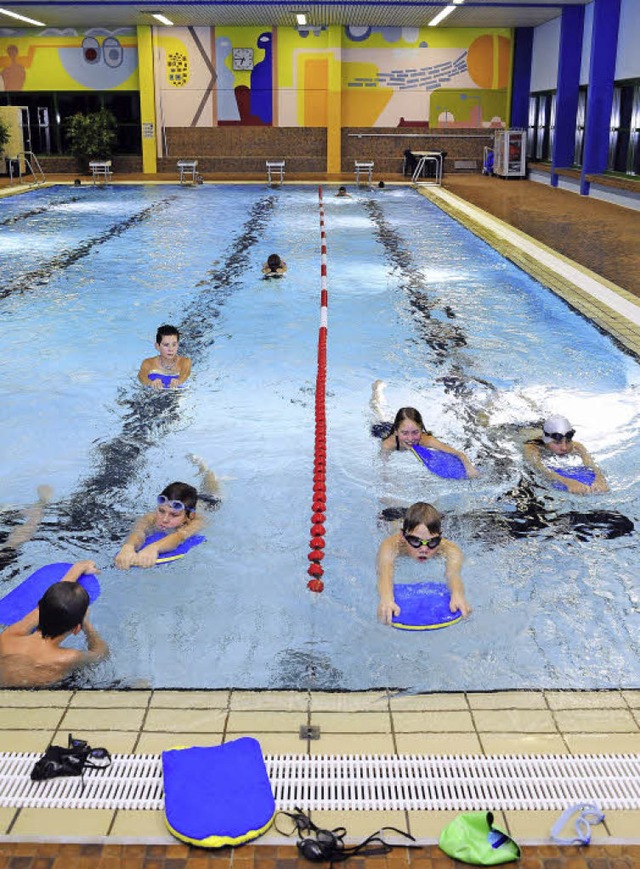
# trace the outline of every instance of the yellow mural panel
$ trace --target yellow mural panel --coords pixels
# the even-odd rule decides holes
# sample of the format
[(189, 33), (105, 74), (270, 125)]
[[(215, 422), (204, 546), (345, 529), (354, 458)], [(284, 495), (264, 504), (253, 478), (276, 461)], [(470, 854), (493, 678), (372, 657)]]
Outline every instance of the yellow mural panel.
[(129, 35), (102, 35), (98, 37), (82, 35), (64, 36), (48, 32), (42, 36), (37, 33), (27, 36), (3, 36), (0, 40), (0, 73), (6, 91), (66, 91), (135, 90), (139, 89), (137, 39), (134, 31)]
[(327, 103), (329, 79), (329, 57), (311, 59), (301, 58), (300, 63), (304, 69), (301, 77), (303, 98), (302, 125), (308, 127), (326, 127), (328, 122)]

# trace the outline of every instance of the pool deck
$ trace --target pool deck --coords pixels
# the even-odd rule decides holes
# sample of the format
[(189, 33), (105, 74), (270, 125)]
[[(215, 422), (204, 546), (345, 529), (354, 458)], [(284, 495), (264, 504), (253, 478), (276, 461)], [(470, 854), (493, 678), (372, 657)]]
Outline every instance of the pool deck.
[[(65, 742), (68, 732), (117, 753), (157, 753), (176, 744), (218, 744), (245, 734), (258, 738), (265, 754), (640, 754), (640, 685), (634, 690), (591, 692), (536, 691), (399, 696), (382, 691), (359, 693), (213, 691), (209, 692), (141, 691), (112, 692), (0, 691), (0, 751), (40, 752), (51, 742)], [(443, 189), (427, 188), (424, 192), (517, 264), (528, 270), (632, 352), (640, 356), (640, 213), (527, 181), (510, 182), (473, 175), (447, 178)], [(171, 843), (159, 811), (23, 809), (0, 807), (0, 869), (116, 869), (202, 867), (212, 864), (261, 869), (307, 865), (291, 847), (267, 835), (263, 844), (210, 854)], [(594, 828), (591, 848), (549, 845), (549, 832), (558, 812), (496, 812), (496, 822), (522, 843), (539, 843), (525, 849), (519, 864), (524, 869), (632, 869), (640, 868), (640, 810), (607, 812), (604, 824)], [(386, 856), (367, 858), (366, 863), (393, 869), (449, 869), (456, 864), (431, 845), (454, 812), (313, 812), (314, 821), (321, 826), (346, 825), (350, 838), (364, 837), (386, 823), (409, 831), (428, 846), (417, 852), (399, 848)], [(319, 725), (319, 740), (299, 739), (300, 725)], [(313, 181), (353, 183), (353, 177), (346, 176)], [(348, 865), (360, 869), (366, 861), (355, 857)]]

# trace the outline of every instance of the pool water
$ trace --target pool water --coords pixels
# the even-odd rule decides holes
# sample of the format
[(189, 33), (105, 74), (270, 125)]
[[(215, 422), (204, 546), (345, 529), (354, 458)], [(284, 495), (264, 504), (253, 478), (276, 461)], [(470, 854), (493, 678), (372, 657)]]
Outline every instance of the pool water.
[[(6, 368), (3, 384), (5, 444), (0, 478), (3, 525), (10, 524), (41, 482), (53, 484), (56, 495), (37, 534), (2, 572), (2, 594), (45, 562), (95, 557), (101, 567), (102, 595), (92, 609), (94, 622), (110, 644), (111, 658), (72, 683), (92, 687), (363, 689), (381, 687), (426, 691), (640, 687), (638, 614), (640, 559), (634, 530), (640, 511), (638, 423), (640, 418), (640, 366), (594, 326), (411, 189), (362, 190), (349, 200), (325, 190), (329, 302), (327, 397), (327, 503), (324, 593), (306, 590), (313, 462), (315, 384), (320, 282), (318, 199), (316, 187), (206, 186), (195, 188), (138, 186), (35, 191), (0, 203), (1, 285)], [(444, 532), (466, 552), (463, 576), (473, 616), (441, 631), (406, 633), (376, 623), (375, 552), (391, 529), (382, 512), (429, 500), (444, 513)], [(156, 494), (171, 480), (199, 481), (189, 454), (199, 455), (222, 479), (223, 503), (208, 513), (207, 542), (179, 561), (149, 570), (117, 571), (112, 560), (136, 516), (153, 508)], [(583, 499), (539, 485), (527, 496), (536, 520), (521, 522), (522, 440), (551, 412), (565, 413), (606, 474), (612, 492)], [(389, 418), (402, 405), (416, 406), (435, 435), (467, 452), (483, 473), (477, 480), (454, 482), (434, 477), (408, 453), (382, 457), (372, 435), (371, 384), (383, 380)], [(142, 389), (135, 378), (141, 359), (152, 354), (156, 327), (171, 322), (182, 332), (181, 350), (193, 360), (193, 374), (185, 393), (156, 395)], [(444, 565), (432, 562), (426, 570), (403, 558), (396, 569), (398, 581), (444, 580)], [(261, 280), (260, 265), (275, 251), (289, 263), (288, 275), (280, 281)]]

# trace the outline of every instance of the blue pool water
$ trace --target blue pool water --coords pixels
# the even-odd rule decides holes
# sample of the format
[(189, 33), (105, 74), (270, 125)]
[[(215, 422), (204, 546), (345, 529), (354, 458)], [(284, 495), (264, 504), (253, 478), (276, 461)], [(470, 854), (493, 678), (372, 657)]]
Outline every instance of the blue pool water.
[[(640, 687), (638, 613), (640, 560), (635, 533), (607, 538), (612, 514), (638, 522), (640, 503), (638, 425), (640, 417), (640, 366), (582, 317), (412, 190), (365, 191), (345, 201), (325, 192), (329, 303), (327, 399), (328, 443), (325, 591), (319, 596), (306, 591), (314, 435), (314, 394), (320, 282), (317, 194), (316, 187), (256, 188), (244, 186), (52, 188), (0, 202), (0, 284), (5, 362), (3, 382), (4, 446), (0, 479), (3, 529), (34, 496), (36, 484), (51, 483), (57, 493), (37, 534), (1, 572), (2, 595), (44, 562), (95, 557), (101, 566), (102, 597), (93, 607), (93, 620), (111, 646), (111, 659), (75, 681), (84, 686), (113, 686), (359, 689), (383, 686), (425, 691), (554, 688)], [(445, 513), (444, 530), (465, 552), (464, 582), (474, 610), (470, 620), (442, 631), (406, 634), (376, 623), (375, 551), (389, 529), (381, 510), (429, 500)], [(200, 455), (223, 479), (223, 504), (209, 515), (208, 542), (171, 566), (119, 572), (112, 561), (135, 516), (152, 508), (157, 493), (172, 479), (198, 482), (189, 453)], [(611, 493), (582, 499), (541, 487), (537, 489), (539, 526), (514, 534), (514, 490), (522, 476), (522, 424), (534, 424), (553, 411), (567, 415), (611, 482)], [(369, 435), (371, 385), (382, 378), (390, 415), (401, 405), (416, 405), (436, 436), (466, 451), (483, 471), (479, 480), (452, 483), (432, 476), (406, 453), (381, 459), (378, 442)], [(155, 330), (163, 321), (177, 324), (194, 367), (189, 389), (179, 395), (150, 395), (134, 379), (141, 359), (152, 354)], [(274, 250), (286, 259), (290, 272), (281, 282), (261, 281), (260, 266)], [(443, 579), (443, 567), (431, 564), (425, 577), (412, 562), (398, 565), (398, 580)], [(610, 513), (603, 527), (594, 527), (594, 513)]]

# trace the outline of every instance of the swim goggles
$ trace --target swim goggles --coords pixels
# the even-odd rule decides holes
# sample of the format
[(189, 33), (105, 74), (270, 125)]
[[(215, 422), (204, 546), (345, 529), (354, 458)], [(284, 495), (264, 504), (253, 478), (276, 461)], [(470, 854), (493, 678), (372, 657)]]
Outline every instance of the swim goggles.
[(184, 503), (179, 500), (171, 500), (167, 498), (167, 496), (161, 494), (157, 496), (157, 506), (168, 506), (172, 511), (190, 513), (191, 509), (185, 506)]
[(543, 434), (548, 438), (559, 444), (562, 440), (566, 440), (567, 442), (571, 442), (575, 434), (575, 430), (570, 430), (563, 434), (558, 432), (550, 433), (543, 430)]
[(424, 540), (414, 535), (403, 532), (403, 537), (411, 548), (418, 549), (424, 546), (431, 550), (436, 549), (441, 543), (442, 535), (440, 535)]

